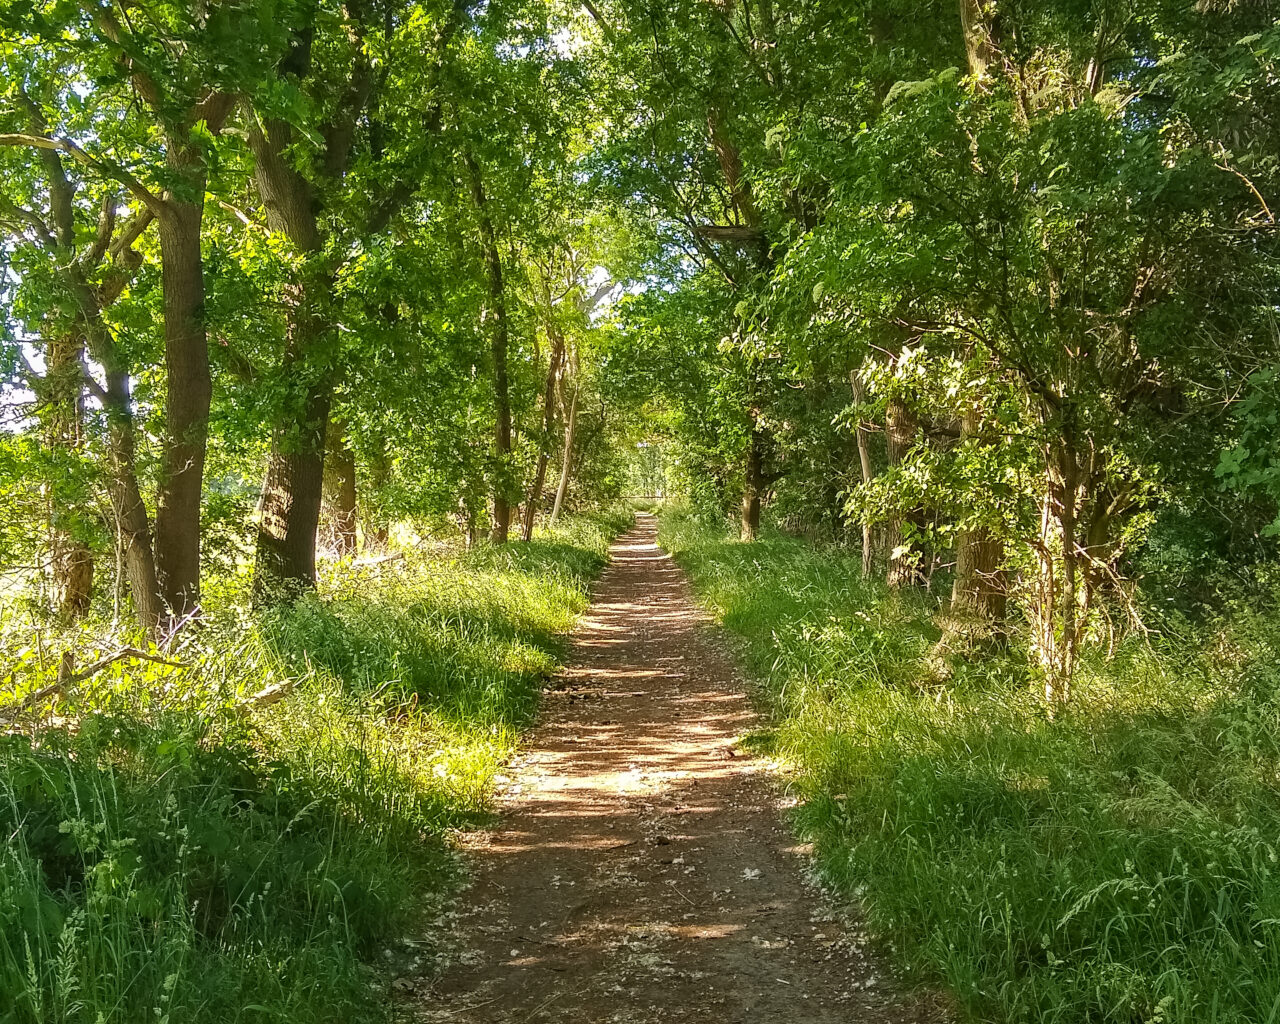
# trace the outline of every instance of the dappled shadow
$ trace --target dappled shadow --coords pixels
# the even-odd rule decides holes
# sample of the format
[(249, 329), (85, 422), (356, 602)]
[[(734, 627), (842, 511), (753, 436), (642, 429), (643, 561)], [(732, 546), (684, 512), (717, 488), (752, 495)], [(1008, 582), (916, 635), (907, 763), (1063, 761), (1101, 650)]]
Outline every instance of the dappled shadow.
[(592, 609), (578, 631), (572, 663), (546, 692), (544, 721), (514, 773), (499, 827), (467, 842), (481, 873), (463, 929), (469, 948), (415, 1009), (428, 1020), (514, 1021), (868, 1021), (920, 1019), (877, 990), (873, 968), (857, 937), (820, 912), (803, 885), (795, 842), (779, 821), (777, 796), (762, 769), (735, 741), (755, 725), (755, 716), (719, 640), (690, 601), (682, 572), (655, 546), (653, 519), (643, 516), (638, 527), (615, 546), (613, 564), (599, 584)]

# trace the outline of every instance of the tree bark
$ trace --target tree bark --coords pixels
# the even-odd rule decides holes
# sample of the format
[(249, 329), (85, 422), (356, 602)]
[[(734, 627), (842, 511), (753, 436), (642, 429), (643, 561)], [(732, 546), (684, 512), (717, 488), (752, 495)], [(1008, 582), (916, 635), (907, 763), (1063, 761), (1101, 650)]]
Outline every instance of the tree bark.
[(986, 76), (988, 67), (995, 57), (995, 46), (992, 26), (984, 13), (982, 0), (959, 0), (959, 16), (966, 52), (967, 61), (970, 74), (980, 79)]
[(578, 389), (576, 381), (565, 418), (565, 434), (560, 477), (550, 521), (553, 526), (557, 521), (564, 505), (571, 480), (578, 408)]
[(159, 628), (165, 613), (151, 539), (150, 522), (138, 482), (136, 467), (136, 439), (128, 372), (108, 363), (106, 367), (106, 409), (108, 421), (108, 445), (111, 462), (109, 491), (122, 549), (122, 559), (137, 617), (141, 625), (151, 633)]
[(1046, 414), (1046, 420), (1058, 433), (1045, 447), (1045, 487), (1041, 509), (1041, 527), (1037, 547), (1040, 563), (1032, 612), (1034, 649), (1044, 678), (1044, 694), (1051, 711), (1069, 702), (1079, 648), (1087, 627), (1096, 578), (1090, 567), (1091, 557), (1080, 534), (1082, 525), (1087, 533), (1089, 515), (1081, 513), (1098, 495), (1100, 481), (1088, 464), (1082, 465), (1079, 440), (1069, 405), (1057, 415)]
[(558, 326), (553, 323), (554, 311), (548, 306), (548, 323), (547, 327), (550, 346), (548, 370), (544, 386), (543, 399), (542, 434), (539, 453), (533, 481), (528, 492), (522, 538), (526, 542), (531, 540), (537, 511), (543, 499), (543, 491), (550, 458), (551, 433), (554, 427), (556, 395), (556, 390), (564, 358), (565, 348), (564, 338)]
[[(918, 421), (914, 411), (895, 393), (889, 398), (885, 414), (885, 428), (887, 443), (888, 462), (891, 467), (901, 466), (908, 452), (914, 445), (919, 432)], [(889, 586), (897, 588), (918, 583), (920, 576), (906, 538), (903, 517), (899, 515), (891, 519), (887, 525), (886, 546), (889, 550), (889, 565), (887, 579)]]
[(1004, 620), (1007, 602), (1007, 587), (1001, 565), (1003, 557), (1003, 545), (987, 527), (961, 530), (957, 541), (956, 558), (956, 573), (951, 600), (951, 614), (956, 617), (982, 621), (999, 629)]
[(291, 421), (291, 435), (279, 429), (274, 437), (259, 506), (259, 522), (255, 558), (255, 593), (259, 601), (286, 596), (282, 591), (315, 585), (316, 543), (323, 489), (325, 444), (325, 435), (331, 399), (331, 385), (327, 379), (307, 388), (297, 417)]
[[(309, 381), (282, 412), (275, 428), (260, 501), (255, 560), (255, 596), (260, 601), (285, 596), (280, 592), (315, 586), (315, 546), (323, 492), (325, 439), (332, 397), (332, 378), (329, 366), (315, 366), (316, 350), (325, 332), (324, 312), (333, 284), (332, 274), (325, 266), (305, 266), (299, 278), (286, 289), (288, 325), (283, 367), (286, 379)], [(255, 157), (255, 177), (271, 229), (285, 235), (309, 262), (315, 260), (321, 245), (315, 190), (293, 165), (287, 155), (294, 134), (290, 125), (273, 119), (250, 135), (250, 145)]]
[(107, 448), (109, 455), (109, 493), (117, 528), (121, 556), (138, 620), (149, 633), (157, 630), (165, 617), (165, 603), (160, 585), (153, 544), (150, 519), (140, 488), (136, 465), (136, 427), (132, 402), (129, 366), (101, 314), (103, 302), (113, 300), (142, 259), (130, 246), (147, 222), (143, 219), (133, 224), (134, 235), (126, 234), (116, 242), (118, 272), (99, 289), (94, 289), (79, 275), (72, 282), (79, 309), (78, 328), (83, 331), (90, 355), (103, 367), (105, 379), (103, 403), (107, 421)]
[[(1007, 601), (1007, 580), (1002, 567), (1004, 543), (986, 527), (977, 526), (959, 531), (956, 547), (956, 574), (953, 586), (950, 613), (954, 620), (982, 622), (998, 633), (1002, 631)], [(975, 409), (967, 409), (961, 419), (961, 441), (980, 439), (982, 431), (981, 413)]]
[(1062, 572), (1060, 597), (1056, 603), (1059, 611), (1060, 627), (1045, 684), (1046, 699), (1053, 705), (1065, 705), (1069, 700), (1080, 635), (1080, 612), (1077, 593), (1078, 569), (1077, 525), (1078, 477), (1074, 448), (1068, 435), (1061, 445), (1055, 481), (1051, 478), (1052, 507), (1056, 509), (1060, 536)]
[[(54, 612), (63, 619), (73, 621), (83, 618), (90, 610), (94, 575), (94, 561), (91, 549), (75, 533), (69, 522), (75, 518), (74, 504), (65, 491), (62, 480), (49, 480), (48, 496), (50, 507), (50, 556), (53, 588), (52, 601)], [(55, 335), (48, 344), (44, 402), (48, 405), (45, 421), (47, 441), (51, 449), (64, 451), (75, 457), (83, 446), (83, 336), (78, 333)]]
[(329, 516), (332, 523), (335, 553), (340, 557), (348, 557), (356, 552), (358, 519), (356, 466), (354, 456), (347, 442), (345, 428), (339, 420), (331, 423), (328, 441), (329, 449), (324, 468)]
[(764, 474), (764, 441), (763, 432), (754, 417), (749, 437), (744, 472), (744, 488), (741, 512), (740, 537), (744, 541), (753, 541), (758, 537), (760, 524), (762, 496), (766, 485)]
[(104, 403), (108, 429), (107, 444), (110, 462), (108, 489), (115, 518), (125, 571), (139, 622), (149, 632), (157, 631), (165, 616), (165, 603), (161, 590), (152, 541), (151, 524), (138, 480), (136, 465), (136, 429), (133, 411), (129, 369), (108, 328), (101, 318), (96, 295), (82, 281), (76, 289), (81, 311), (81, 320), (90, 353), (103, 367), (105, 376)]
[(471, 154), (466, 152), (464, 159), (469, 175), (481, 240), (489, 300), (487, 314), (492, 320), (490, 335), (495, 408), (494, 450), (496, 466), (493, 494), (493, 522), (491, 538), (495, 543), (507, 543), (512, 513), (507, 492), (512, 447), (508, 365), (509, 330), (507, 317), (501, 257), (479, 166)]
[[(369, 459), (369, 486), (363, 508), (364, 512), (364, 543), (366, 547), (373, 545), (384, 547), (389, 543), (389, 525), (381, 508), (381, 495), (390, 478), (390, 468), (385, 445), (385, 439), (379, 436), (375, 447)], [(373, 501), (368, 500), (370, 491), (375, 496)]]
[(184, 174), (184, 186), (200, 196), (195, 201), (169, 196), (158, 219), (161, 254), (166, 375), (166, 428), (161, 461), (159, 496), (156, 515), (155, 560), (162, 594), (172, 614), (181, 619), (199, 604), (201, 499), (212, 386), (205, 325), (203, 320), (204, 290), (201, 244), (205, 174), (199, 155), (170, 139), (170, 168)]
[[(864, 486), (869, 486), (874, 478), (874, 473), (870, 450), (870, 432), (865, 422), (860, 415), (854, 431), (859, 459), (861, 479)], [(872, 575), (875, 555), (875, 531), (871, 522), (864, 517), (862, 528), (862, 573), (864, 578), (868, 578)], [(860, 373), (855, 370), (850, 372), (850, 381), (852, 396), (855, 404), (860, 405), (865, 401), (865, 387)]]

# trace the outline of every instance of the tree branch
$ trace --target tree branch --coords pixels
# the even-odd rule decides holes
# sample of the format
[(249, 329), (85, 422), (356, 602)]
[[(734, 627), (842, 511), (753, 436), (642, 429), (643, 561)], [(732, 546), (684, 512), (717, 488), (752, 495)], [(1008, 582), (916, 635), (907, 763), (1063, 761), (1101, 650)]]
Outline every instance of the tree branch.
[(164, 210), (164, 202), (128, 171), (116, 164), (92, 156), (71, 140), (24, 133), (2, 133), (0, 137), (0, 145), (21, 146), (38, 150), (55, 151), (66, 153), (78, 162), (119, 182), (126, 187), (156, 215)]

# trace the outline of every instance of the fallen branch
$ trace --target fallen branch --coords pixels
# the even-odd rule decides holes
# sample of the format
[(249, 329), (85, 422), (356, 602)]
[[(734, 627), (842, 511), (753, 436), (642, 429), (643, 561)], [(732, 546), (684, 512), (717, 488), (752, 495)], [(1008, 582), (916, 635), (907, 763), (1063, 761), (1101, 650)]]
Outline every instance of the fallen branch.
[(29, 695), (15, 707), (0, 712), (0, 720), (14, 720), (35, 705), (72, 687), (85, 681), (116, 662), (126, 659), (144, 660), (177, 668), (187, 668), (187, 664), (166, 659), (132, 647), (124, 647), (110, 655), (100, 659), (78, 672), (73, 671), (76, 658), (72, 652), (64, 652), (59, 665), (57, 680)]
[(250, 697), (240, 705), (237, 711), (241, 716), (245, 716), (258, 709), (275, 703), (284, 698), (296, 688), (298, 682), (296, 678), (267, 686)]
[(402, 560), (406, 557), (405, 552), (398, 552), (392, 554), (371, 558), (357, 560), (352, 563), (352, 568), (379, 565), (388, 562)]

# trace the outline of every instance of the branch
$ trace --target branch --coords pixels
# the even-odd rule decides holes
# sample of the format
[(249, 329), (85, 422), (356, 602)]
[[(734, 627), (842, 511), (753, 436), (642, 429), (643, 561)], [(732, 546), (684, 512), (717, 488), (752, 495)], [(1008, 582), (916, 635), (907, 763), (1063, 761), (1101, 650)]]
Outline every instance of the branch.
[(241, 703), (237, 710), (240, 716), (245, 717), (260, 708), (274, 704), (290, 694), (297, 687), (299, 680), (294, 677), (281, 682), (269, 685), (260, 690)]
[(763, 232), (757, 227), (746, 225), (728, 225), (704, 224), (696, 227), (695, 232), (702, 237), (714, 242), (731, 242), (741, 244), (763, 245), (765, 241)]
[(187, 668), (187, 664), (168, 660), (132, 647), (125, 647), (93, 663), (80, 672), (73, 672), (74, 654), (69, 651), (64, 653), (59, 668), (57, 681), (29, 695), (15, 707), (0, 712), (0, 720), (12, 720), (40, 702), (90, 678), (113, 663), (128, 658), (140, 659), (178, 668)]
[(149, 208), (144, 208), (137, 213), (126, 223), (119, 237), (109, 246), (109, 253), (113, 260), (118, 260), (123, 254), (129, 250), (141, 235), (155, 219), (155, 213)]
[(579, 312), (587, 314), (591, 313), (608, 294), (614, 290), (617, 283), (610, 278), (595, 289), (591, 295), (580, 298), (576, 303)]
[(110, 406), (110, 396), (93, 376), (86, 362), (82, 358), (79, 363), (85, 386), (90, 392), (106, 408)]
[(2, 133), (0, 137), (0, 145), (23, 146), (39, 150), (64, 152), (85, 166), (95, 170), (123, 184), (156, 215), (164, 209), (164, 202), (128, 171), (116, 164), (93, 157), (72, 140), (21, 133)]
[(214, 199), (218, 206), (225, 210), (247, 227), (260, 230), (268, 234), (270, 229), (256, 221), (244, 210), (227, 201), (220, 199)]
[(103, 196), (94, 243), (82, 256), (83, 265), (90, 268), (98, 265), (108, 250), (115, 227), (115, 197), (109, 193)]
[[(45, 150), (40, 152), (40, 158), (45, 167), (49, 185), (49, 206), (50, 222), (56, 230), (56, 239), (61, 246), (70, 249), (74, 242), (74, 189), (68, 180), (61, 160), (56, 152)], [(17, 91), (19, 103), (26, 109), (32, 133), (43, 136), (48, 134), (48, 126), (41, 109), (19, 84)]]
[(1267, 223), (1274, 225), (1276, 220), (1264, 198), (1252, 181), (1243, 173), (1223, 163), (1214, 165), (1220, 169), (1234, 175), (1244, 182), (1259, 203), (1266, 217)]
[[(140, 68), (132, 52), (133, 47), (126, 41), (124, 29), (111, 8), (87, 3), (81, 3), (88, 13), (95, 15), (99, 27), (106, 38), (117, 47), (120, 57), (120, 62), (127, 65), (135, 89), (156, 112), (163, 107), (164, 98), (160, 88), (150, 74)], [(160, 38), (164, 39), (164, 33), (160, 33)], [(129, 26), (131, 35), (133, 26)]]
[(45, 249), (52, 250), (56, 249), (57, 243), (52, 233), (42, 219), (35, 212), (19, 206), (6, 196), (0, 194), (0, 213), (4, 213), (20, 222), (25, 223), (37, 233), (41, 244)]
[(616, 33), (613, 27), (604, 19), (596, 6), (589, 0), (582, 0), (582, 5), (601, 30), (607, 42), (611, 45), (616, 44)]

